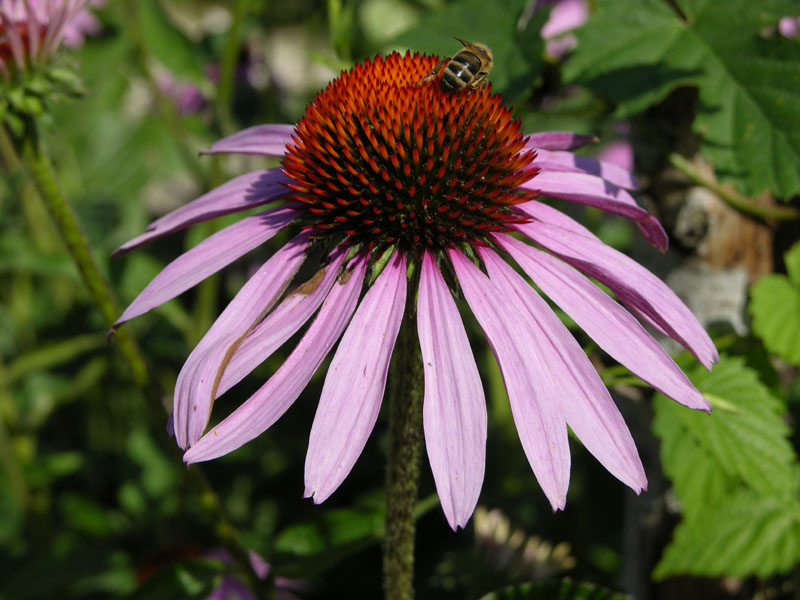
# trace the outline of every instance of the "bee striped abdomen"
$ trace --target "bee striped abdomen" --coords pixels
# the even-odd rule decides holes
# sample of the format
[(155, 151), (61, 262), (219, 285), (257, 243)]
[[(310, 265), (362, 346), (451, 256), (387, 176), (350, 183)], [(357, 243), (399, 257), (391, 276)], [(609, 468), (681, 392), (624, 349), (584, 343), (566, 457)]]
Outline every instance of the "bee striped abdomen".
[(446, 89), (453, 91), (459, 90), (472, 84), (484, 64), (479, 57), (473, 54), (465, 52), (461, 52), (452, 58), (443, 69), (442, 80), (442, 86)]

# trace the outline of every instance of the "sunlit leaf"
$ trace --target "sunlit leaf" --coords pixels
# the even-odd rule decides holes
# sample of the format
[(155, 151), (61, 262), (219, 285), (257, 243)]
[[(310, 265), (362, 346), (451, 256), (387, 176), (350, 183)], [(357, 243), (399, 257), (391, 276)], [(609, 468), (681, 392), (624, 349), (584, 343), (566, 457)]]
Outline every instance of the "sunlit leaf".
[(735, 0), (730, 2), (682, 0), (674, 6), (660, 0), (605, 0), (598, 3), (599, 9), (579, 33), (579, 46), (565, 69), (566, 79), (588, 86), (620, 105), (620, 115), (639, 113), (679, 86), (695, 86), (700, 90), (694, 129), (702, 139), (702, 150), (711, 160), (719, 178), (735, 183), (744, 193), (753, 194), (768, 190), (783, 198), (800, 192), (800, 68), (800, 44), (779, 36), (766, 37), (763, 30), (774, 27), (780, 17), (796, 11), (796, 4), (789, 0), (770, 0), (762, 2)]
[(767, 350), (779, 356), (789, 363), (800, 365), (800, 243), (796, 243), (784, 257), (789, 277), (775, 274), (761, 277), (751, 289), (751, 301), (749, 309), (753, 317), (753, 332), (762, 339)]
[(788, 440), (789, 430), (784, 421), (785, 408), (758, 379), (756, 372), (747, 367), (740, 358), (723, 358), (710, 374), (700, 367), (689, 373), (692, 380), (713, 405), (712, 415), (689, 411), (660, 395), (655, 400), (654, 430), (661, 439), (661, 457), (664, 470), (673, 483), (673, 491), (682, 508), (682, 521), (655, 572), (658, 577), (689, 573), (699, 575), (766, 575), (786, 570), (800, 558), (800, 502), (797, 497), (800, 474), (797, 457)]

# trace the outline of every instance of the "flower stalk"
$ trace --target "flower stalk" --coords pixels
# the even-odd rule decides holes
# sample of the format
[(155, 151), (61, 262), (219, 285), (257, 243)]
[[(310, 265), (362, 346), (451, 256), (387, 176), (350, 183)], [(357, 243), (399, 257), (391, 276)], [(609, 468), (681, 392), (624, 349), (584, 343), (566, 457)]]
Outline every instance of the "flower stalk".
[[(415, 536), (415, 509), (418, 491), (420, 452), (423, 430), (422, 424), (423, 380), (422, 358), (416, 332), (413, 306), (409, 306), (398, 337), (390, 376), (392, 381), (389, 394), (389, 443), (387, 469), (385, 527), (383, 566), (385, 600), (410, 600), (413, 596), (414, 540)], [(413, 295), (408, 304), (413, 305)]]
[[(100, 270), (99, 266), (91, 250), (73, 209), (64, 196), (48, 159), (38, 141), (27, 139), (23, 144), (23, 156), (32, 179), (51, 217), (56, 225), (60, 235), (88, 290), (93, 303), (101, 315), (105, 326), (110, 328), (119, 314), (119, 310), (110, 287)], [(149, 384), (149, 377), (145, 361), (134, 341), (128, 332), (118, 332), (117, 343), (120, 353), (131, 371), (132, 377), (139, 387), (146, 388)]]

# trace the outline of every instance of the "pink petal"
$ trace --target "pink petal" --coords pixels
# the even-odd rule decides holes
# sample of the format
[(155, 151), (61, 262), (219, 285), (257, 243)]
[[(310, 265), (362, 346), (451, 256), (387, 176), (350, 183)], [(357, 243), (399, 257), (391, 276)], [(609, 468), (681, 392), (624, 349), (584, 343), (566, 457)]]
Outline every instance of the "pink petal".
[(592, 232), (581, 224), (557, 209), (547, 204), (537, 201), (530, 201), (517, 206), (521, 211), (537, 220), (543, 221), (578, 234), (590, 237), (595, 237)]
[(8, 42), (11, 48), (14, 63), (19, 67), (24, 67), (26, 63), (25, 47), (21, 36), (14, 22), (7, 18), (5, 14), (0, 11), (0, 25), (2, 25), (4, 30), (4, 36)]
[[(639, 207), (627, 191), (598, 177), (582, 173), (549, 172), (543, 171), (520, 187), (528, 189), (540, 190), (542, 194), (596, 207), (608, 212), (626, 217), (634, 220), (646, 239), (664, 253), (668, 246), (668, 238), (660, 223), (644, 209)], [(524, 205), (520, 205), (520, 210), (525, 210)]]
[(315, 503), (321, 503), (333, 493), (349, 473), (363, 449), (376, 421), (384, 391), (390, 359), (403, 316), (406, 298), (406, 263), (404, 254), (398, 251), (366, 294), (341, 341), (329, 368), (311, 431), (305, 466), (305, 497), (313, 497)]
[(288, 124), (268, 124), (250, 127), (214, 143), (204, 154), (213, 154), (230, 153), (263, 155), (280, 157), (285, 155), (285, 144), (291, 140), (291, 136), (294, 130), (294, 125)]
[(632, 171), (634, 167), (634, 154), (632, 145), (630, 141), (626, 139), (618, 139), (603, 147), (597, 154), (597, 159), (605, 164), (612, 165), (620, 168), (626, 172)]
[(691, 312), (667, 285), (632, 259), (605, 244), (595, 236), (565, 215), (552, 210), (542, 210), (543, 205), (536, 202), (529, 202), (524, 205), (525, 212), (535, 218), (533, 222), (516, 226), (521, 232), (582, 271), (609, 287), (623, 304), (651, 320), (662, 330), (685, 347), (707, 368), (718, 361), (718, 354), (710, 338)]
[(541, 29), (541, 36), (546, 39), (566, 32), (577, 28), (584, 24), (588, 18), (589, 14), (589, 8), (586, 0), (561, 0), (554, 4), (547, 21)]
[(283, 208), (272, 212), (255, 215), (244, 219), (212, 235), (167, 265), (148, 285), (126, 309), (114, 325), (114, 330), (125, 322), (145, 313), (182, 293), (268, 240), (289, 223), (295, 216), (294, 211)]
[(566, 132), (552, 131), (550, 132), (543, 132), (530, 135), (525, 144), (524, 150), (536, 150), (540, 149), (551, 150), (573, 150), (598, 141), (597, 137), (593, 135), (576, 134), (571, 132)]
[(800, 17), (794, 17), (788, 16), (780, 19), (778, 23), (778, 31), (783, 37), (790, 38), (795, 38), (800, 30)]
[(338, 275), (346, 255), (345, 247), (335, 249), (329, 258), (329, 263), (312, 279), (299, 287), (290, 294), (262, 321), (251, 331), (236, 350), (225, 369), (216, 392), (216, 398), (221, 395), (263, 362), (305, 324), (325, 299)]
[(201, 436), (208, 422), (215, 395), (215, 390), (227, 361), (244, 338), (268, 311), (287, 286), (304, 260), (309, 238), (309, 233), (301, 233), (273, 255), (247, 282), (228, 305), (189, 356), (177, 379), (174, 395), (174, 420), (176, 440), (181, 448), (194, 444)]
[(528, 329), (519, 310), (506, 301), (508, 290), (499, 288), (462, 254), (451, 248), (449, 255), (466, 300), (487, 337), (501, 370), (509, 397), (512, 413), (524, 451), (538, 481), (554, 510), (564, 508), (569, 480), (570, 458), (566, 424), (562, 407), (551, 399), (553, 383), (545, 382), (539, 374), (548, 372), (546, 363)]
[(113, 256), (120, 255), (168, 234), (197, 223), (235, 212), (259, 206), (276, 200), (287, 191), (286, 184), (291, 181), (278, 168), (242, 175), (212, 190), (206, 194), (160, 218), (152, 222), (145, 233), (127, 242), (114, 252)]
[(627, 189), (638, 189), (638, 182), (630, 171), (609, 162), (605, 162), (592, 158), (577, 155), (570, 152), (559, 151), (537, 150), (537, 155), (533, 162), (533, 166), (541, 168), (542, 172), (553, 171), (584, 173), (596, 176), (616, 186)]
[(506, 290), (505, 300), (513, 304), (524, 316), (519, 326), (526, 329), (535, 352), (530, 354), (531, 364), (547, 402), (559, 404), (568, 424), (584, 445), (614, 476), (638, 493), (646, 487), (646, 477), (632, 437), (620, 413), (603, 383), (580, 346), (542, 298), (504, 261), (492, 250), (482, 247), (479, 252), (491, 279), (501, 289)]
[(29, 0), (23, 0), (23, 4), (26, 15), (26, 23), (28, 31), (29, 55), (32, 60), (38, 55), (40, 46), (41, 36), (40, 25), (36, 17), (34, 9)]
[(340, 277), (323, 304), (319, 313), (295, 348), (276, 372), (259, 390), (230, 415), (206, 434), (185, 453), (184, 460), (189, 463), (209, 460), (231, 452), (263, 433), (285, 413), (306, 386), (349, 322), (359, 298), (366, 268), (366, 258), (362, 255), (354, 263), (349, 271)]
[(422, 263), (417, 312), (418, 332), (424, 367), (425, 389), (423, 413), (426, 447), (440, 501), (451, 528), (464, 527), (476, 506), (484, 476), (487, 427), (487, 412), (481, 379), (458, 310), (449, 290), (433, 258), (426, 251)]
[(509, 236), (496, 236), (497, 242), (511, 255), (541, 290), (557, 304), (608, 354), (662, 393), (691, 408), (710, 411), (710, 404), (694, 387), (686, 376), (664, 350), (644, 329), (636, 319), (584, 275), (558, 259)]

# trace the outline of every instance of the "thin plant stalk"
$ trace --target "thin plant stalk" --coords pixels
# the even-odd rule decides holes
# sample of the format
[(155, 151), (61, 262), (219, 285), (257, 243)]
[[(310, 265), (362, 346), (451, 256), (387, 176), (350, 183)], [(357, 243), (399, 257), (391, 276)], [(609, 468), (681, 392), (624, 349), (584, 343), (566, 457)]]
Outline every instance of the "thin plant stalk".
[(421, 352), (416, 333), (412, 310), (407, 309), (396, 346), (390, 375), (392, 384), (389, 395), (389, 443), (387, 473), (385, 531), (383, 565), (384, 590), (386, 600), (410, 600), (414, 597), (413, 584), (415, 524), (415, 509), (418, 492), (418, 485), (422, 439), (423, 369)]
[(792, 220), (800, 218), (800, 213), (796, 208), (787, 206), (769, 206), (757, 204), (731, 187), (721, 185), (713, 178), (704, 173), (684, 157), (676, 153), (672, 153), (668, 156), (670, 164), (689, 177), (693, 182), (706, 188), (713, 192), (733, 208), (747, 215), (763, 219), (786, 220)]

